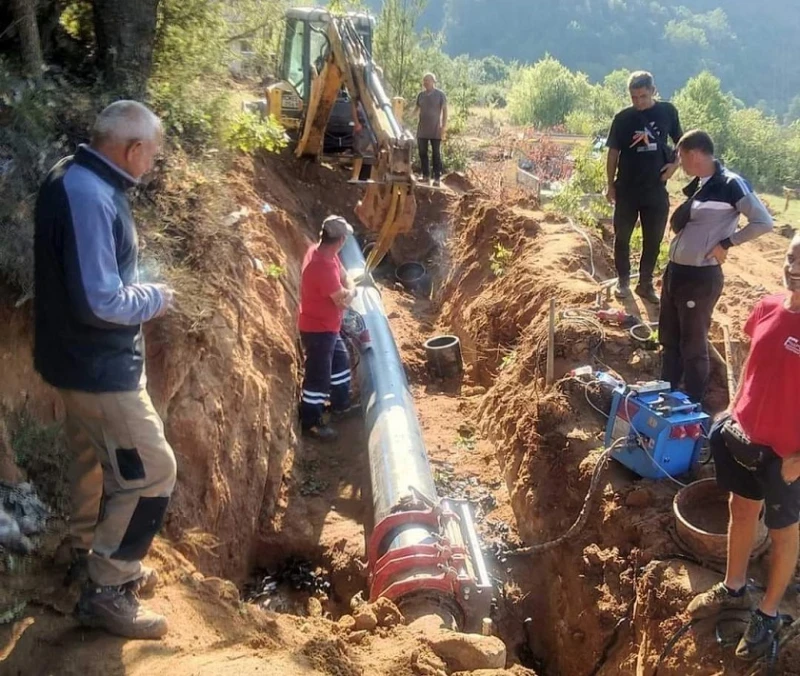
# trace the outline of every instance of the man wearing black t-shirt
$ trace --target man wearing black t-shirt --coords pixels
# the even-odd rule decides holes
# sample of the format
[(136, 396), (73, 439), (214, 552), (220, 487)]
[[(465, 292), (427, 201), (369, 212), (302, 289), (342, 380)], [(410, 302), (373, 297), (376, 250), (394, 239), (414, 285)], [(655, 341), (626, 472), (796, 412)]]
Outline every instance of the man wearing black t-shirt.
[(607, 142), (609, 150), (607, 161), (607, 200), (614, 205), (615, 263), (618, 279), (615, 295), (620, 299), (630, 296), (630, 241), (637, 220), (641, 221), (643, 243), (636, 294), (657, 305), (660, 300), (653, 287), (653, 274), (665, 231), (669, 208), (669, 200), (666, 183), (678, 167), (674, 151), (669, 145), (669, 137), (676, 144), (683, 135), (677, 110), (671, 103), (656, 100), (653, 76), (649, 72), (639, 71), (631, 74), (628, 85), (633, 105), (621, 111), (614, 117)]

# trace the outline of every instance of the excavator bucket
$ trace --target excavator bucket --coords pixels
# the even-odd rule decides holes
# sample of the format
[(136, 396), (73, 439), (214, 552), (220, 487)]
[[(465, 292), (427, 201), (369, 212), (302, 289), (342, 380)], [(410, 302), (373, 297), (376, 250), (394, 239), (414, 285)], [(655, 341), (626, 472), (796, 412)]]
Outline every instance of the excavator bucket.
[(416, 211), (416, 201), (412, 186), (403, 184), (369, 184), (364, 197), (358, 204), (355, 211), (360, 221), (367, 229), (378, 233), (376, 244), (367, 261), (367, 270), (371, 270), (374, 266), (389, 250), (397, 235), (412, 230)]
[(416, 201), (411, 187), (401, 184), (368, 184), (365, 195), (356, 208), (356, 214), (363, 225), (370, 231), (378, 232), (391, 225), (395, 234), (409, 232), (412, 228), (416, 211)]

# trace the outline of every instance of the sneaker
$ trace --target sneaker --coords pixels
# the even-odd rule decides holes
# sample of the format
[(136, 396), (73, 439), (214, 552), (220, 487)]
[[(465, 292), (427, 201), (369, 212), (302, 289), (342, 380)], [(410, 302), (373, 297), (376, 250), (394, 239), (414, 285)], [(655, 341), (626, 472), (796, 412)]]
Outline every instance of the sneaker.
[(776, 634), (781, 626), (780, 616), (771, 617), (764, 614), (759, 610), (755, 610), (752, 614), (746, 630), (738, 644), (735, 653), (737, 658), (750, 661), (759, 659), (767, 653), (771, 647)]
[(153, 569), (148, 567), (142, 566), (142, 573), (140, 577), (124, 585), (129, 589), (139, 598), (151, 598), (154, 594), (159, 581), (159, 574)]
[(631, 293), (630, 287), (628, 282), (620, 280), (617, 283), (614, 289), (614, 294), (616, 298), (620, 299), (624, 299), (630, 297)]
[(158, 639), (164, 636), (168, 630), (166, 618), (147, 609), (139, 603), (137, 596), (126, 586), (104, 586), (86, 585), (76, 606), (75, 617), (82, 626), (102, 629), (112, 634), (133, 639)]
[(338, 436), (337, 431), (327, 425), (321, 424), (316, 426), (309, 428), (303, 430), (303, 433), (307, 436), (321, 441), (328, 442), (336, 440)]
[(435, 187), (439, 187), (441, 186), (441, 182), (440, 179), (434, 179), (433, 182), (433, 186)]
[(724, 610), (752, 610), (755, 604), (750, 591), (747, 585), (740, 595), (733, 595), (731, 591), (723, 582), (719, 582), (708, 590), (696, 596), (690, 603), (687, 610), (693, 619), (702, 619), (714, 616)]
[(660, 298), (651, 283), (645, 285), (639, 284), (635, 289), (635, 293), (641, 298), (655, 305), (660, 304)]

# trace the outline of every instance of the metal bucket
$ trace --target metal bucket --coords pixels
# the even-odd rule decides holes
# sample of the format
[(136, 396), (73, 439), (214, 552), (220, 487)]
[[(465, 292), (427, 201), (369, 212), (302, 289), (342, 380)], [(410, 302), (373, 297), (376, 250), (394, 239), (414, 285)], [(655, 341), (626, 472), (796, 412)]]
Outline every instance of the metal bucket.
[[(718, 487), (714, 478), (709, 478), (694, 482), (678, 491), (673, 501), (673, 511), (676, 521), (676, 533), (681, 544), (702, 560), (706, 560), (716, 563), (724, 563), (727, 557), (728, 499), (729, 494)], [(768, 547), (768, 530), (764, 524), (763, 513), (758, 526), (755, 546), (752, 557), (760, 556)]]

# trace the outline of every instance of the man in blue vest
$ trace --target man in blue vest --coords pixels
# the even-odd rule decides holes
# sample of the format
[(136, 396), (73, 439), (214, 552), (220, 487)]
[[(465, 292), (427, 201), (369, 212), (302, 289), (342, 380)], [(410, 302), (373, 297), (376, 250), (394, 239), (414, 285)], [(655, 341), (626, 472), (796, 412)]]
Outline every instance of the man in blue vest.
[(49, 173), (40, 190), (35, 212), (35, 367), (45, 381), (59, 390), (66, 410), (65, 429), (72, 458), (70, 477), (72, 504), (70, 535), (75, 564), (84, 563), (89, 577), (75, 611), (80, 624), (131, 638), (156, 639), (167, 633), (167, 619), (139, 605), (139, 597), (153, 592), (158, 578), (141, 563), (162, 524), (176, 479), (176, 459), (164, 435), (164, 426), (146, 390), (145, 359), (142, 324), (169, 311), (174, 293), (165, 285), (140, 283), (138, 276), (138, 239), (126, 193), (152, 168), (163, 138), (160, 120), (143, 105), (133, 101), (119, 101), (107, 107), (96, 120), (89, 145), (81, 145), (76, 154), (59, 162)]

